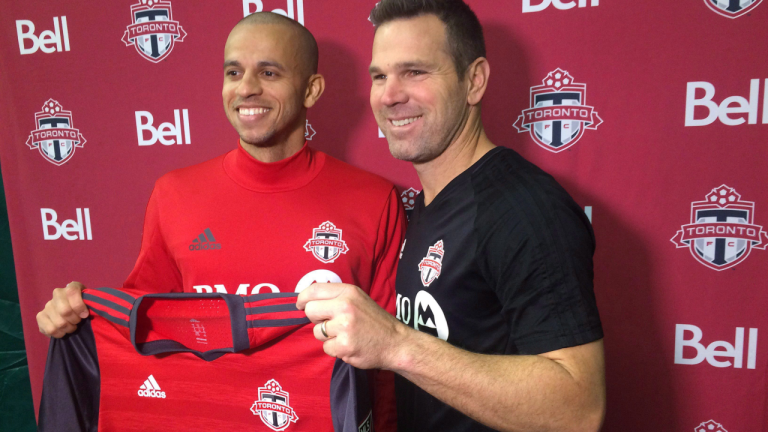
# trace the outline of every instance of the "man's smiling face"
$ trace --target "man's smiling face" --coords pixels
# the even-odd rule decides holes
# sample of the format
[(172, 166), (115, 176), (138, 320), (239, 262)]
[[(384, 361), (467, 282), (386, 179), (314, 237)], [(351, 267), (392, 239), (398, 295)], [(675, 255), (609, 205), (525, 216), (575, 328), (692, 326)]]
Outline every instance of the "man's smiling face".
[(445, 25), (435, 15), (424, 15), (419, 17), (390, 21), (380, 26), (375, 33), (370, 71), (372, 82), (370, 101), (377, 122), (387, 139), (391, 153), (396, 158), (417, 163), (427, 162), (437, 157), (446, 149), (465, 122), (468, 108), (466, 84), (457, 75), (453, 60), (448, 51)]
[(299, 43), (297, 33), (288, 26), (276, 24), (240, 24), (231, 32), (225, 46), (224, 80), (222, 93), (225, 112), (230, 122), (245, 143), (261, 147), (270, 147), (281, 143), (297, 128), (303, 128), (300, 114), (304, 106), (308, 72), (300, 56), (300, 51), (293, 48)]

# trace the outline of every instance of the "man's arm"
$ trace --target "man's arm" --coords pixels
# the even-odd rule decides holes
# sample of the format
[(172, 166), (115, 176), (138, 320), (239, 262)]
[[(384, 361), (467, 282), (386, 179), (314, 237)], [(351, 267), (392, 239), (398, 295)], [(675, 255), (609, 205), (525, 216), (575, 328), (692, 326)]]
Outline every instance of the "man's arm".
[[(496, 429), (512, 431), (594, 431), (599, 429), (605, 413), (605, 391), (602, 340), (533, 356), (484, 355), (467, 352), (436, 338), (405, 326), (365, 296), (359, 288), (343, 284), (315, 284), (300, 294), (297, 304), (315, 324), (315, 336), (322, 341), (325, 352), (359, 368), (378, 368), (395, 371), (446, 403), (478, 421)], [(320, 325), (325, 320), (328, 339), (321, 334)]]

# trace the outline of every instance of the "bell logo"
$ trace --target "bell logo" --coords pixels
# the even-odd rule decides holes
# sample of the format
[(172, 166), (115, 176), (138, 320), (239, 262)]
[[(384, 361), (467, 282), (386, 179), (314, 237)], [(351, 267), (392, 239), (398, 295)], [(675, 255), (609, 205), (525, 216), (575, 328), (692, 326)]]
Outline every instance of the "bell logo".
[[(135, 111), (136, 128), (139, 146), (149, 146), (153, 145), (159, 140), (163, 145), (186, 144), (191, 144), (188, 111), (187, 109), (174, 109), (174, 123), (161, 123), (157, 129), (153, 125), (153, 115), (147, 111)], [(183, 135), (182, 132), (182, 125), (180, 122), (180, 110), (183, 115)], [(149, 136), (146, 140), (144, 131), (149, 132)]]
[[(739, 96), (729, 96), (719, 104), (713, 101), (715, 94), (715, 86), (708, 82), (687, 82), (685, 120), (685, 126), (707, 126), (719, 119), (725, 125), (734, 126), (744, 124), (758, 124), (758, 111), (760, 91), (760, 79), (751, 79), (749, 99)], [(763, 107), (762, 124), (768, 124), (768, 79), (765, 79), (763, 98)], [(706, 108), (707, 115), (702, 118), (696, 118), (695, 112), (696, 106)], [(702, 97), (696, 97), (701, 94), (700, 89), (705, 93)], [(747, 114), (746, 121), (743, 114)]]
[[(705, 360), (712, 366), (720, 368), (730, 367), (743, 368), (744, 340), (744, 328), (740, 327), (736, 328), (734, 345), (724, 341), (715, 341), (705, 347), (701, 342), (702, 336), (702, 330), (694, 325), (676, 324), (674, 364), (693, 365), (698, 364)], [(747, 352), (747, 369), (756, 369), (756, 360), (758, 328), (750, 328)], [(693, 358), (685, 358), (684, 347), (692, 348), (697, 352)], [(731, 358), (734, 362), (721, 360), (717, 358)], [(691, 334), (690, 338), (686, 339), (686, 334)]]
[[(295, 0), (296, 5), (294, 14), (294, 0), (284, 0), (286, 3), (286, 9), (281, 9), (279, 8), (271, 10), (271, 12), (282, 15), (295, 20), (304, 26), (304, 11), (303, 6), (304, 0)], [(243, 17), (247, 16), (253, 13), (260, 12), (264, 10), (263, 0), (243, 0)], [(255, 6), (255, 10), (251, 10), (251, 5)], [(268, 3), (272, 3), (270, 0)]]
[(45, 240), (57, 240), (63, 236), (66, 240), (92, 240), (90, 216), (89, 208), (82, 209), (77, 207), (76, 212), (76, 220), (64, 220), (60, 225), (57, 221), (58, 214), (55, 210), (47, 208), (41, 208), (41, 214), (44, 237)]
[[(54, 31), (46, 30), (40, 33), (39, 37), (34, 34), (35, 30), (35, 26), (33, 22), (28, 20), (17, 20), (16, 25), (18, 41), (21, 55), (25, 55), (32, 54), (40, 50), (47, 53), (70, 51), (70, 46), (66, 16), (59, 17), (53, 17)], [(31, 47), (27, 48), (27, 40), (31, 42)]]
[(539, 0), (542, 2), (538, 4), (532, 4), (535, 0), (523, 0), (523, 13), (534, 12), (538, 12), (542, 11), (551, 5), (560, 10), (567, 10), (575, 7), (584, 8), (590, 6), (599, 6), (599, 0), (578, 0), (578, 2), (574, 0), (562, 2), (562, 0)]

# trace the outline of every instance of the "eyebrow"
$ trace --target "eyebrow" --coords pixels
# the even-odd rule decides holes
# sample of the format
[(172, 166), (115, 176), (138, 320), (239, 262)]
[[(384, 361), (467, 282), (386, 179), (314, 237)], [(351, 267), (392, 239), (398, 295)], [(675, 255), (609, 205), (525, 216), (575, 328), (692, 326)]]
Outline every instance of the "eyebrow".
[[(430, 64), (425, 62), (419, 61), (409, 61), (405, 62), (396, 63), (393, 67), (397, 70), (408, 69), (418, 69), (429, 68)], [(376, 74), (381, 73), (381, 69), (377, 66), (371, 65), (369, 68), (369, 74)]]
[[(256, 64), (258, 68), (273, 67), (281, 71), (285, 71), (285, 67), (280, 63), (272, 61), (260, 61)], [(242, 67), (242, 65), (239, 61), (235, 60), (229, 60), (224, 62), (223, 68), (225, 69), (229, 67)]]

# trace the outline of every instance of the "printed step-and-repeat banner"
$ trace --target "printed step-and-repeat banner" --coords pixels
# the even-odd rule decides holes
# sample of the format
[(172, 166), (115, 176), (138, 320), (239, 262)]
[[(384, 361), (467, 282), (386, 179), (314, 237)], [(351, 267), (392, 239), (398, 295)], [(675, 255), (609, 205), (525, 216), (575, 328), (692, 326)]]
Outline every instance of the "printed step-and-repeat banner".
[[(492, 75), (482, 111), (491, 141), (512, 148), (554, 175), (591, 217), (597, 238), (595, 289), (605, 330), (608, 394), (607, 431), (767, 432), (768, 300), (768, 168), (768, 2), (761, 0), (620, 1), (616, 0), (469, 1), (484, 26)], [(291, 16), (313, 32), (320, 46), (320, 70), (327, 78), (327, 90), (309, 114), (305, 135), (313, 147), (392, 180), (401, 190), (407, 208), (421, 187), (411, 165), (392, 159), (370, 111), (368, 73), (373, 29), (367, 18), (374, 1), (274, 0), (163, 1), (123, 0), (104, 3), (54, 0), (5, 3), (0, 18), (0, 159), (8, 206), (33, 393), (39, 400), (48, 340), (38, 333), (35, 317), (56, 288), (76, 279), (90, 286), (121, 286), (139, 252), (143, 216), (154, 181), (166, 172), (215, 157), (236, 147), (238, 138), (223, 114), (221, 98), (223, 46), (231, 27), (246, 14), (264, 10)]]

